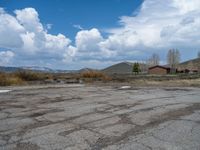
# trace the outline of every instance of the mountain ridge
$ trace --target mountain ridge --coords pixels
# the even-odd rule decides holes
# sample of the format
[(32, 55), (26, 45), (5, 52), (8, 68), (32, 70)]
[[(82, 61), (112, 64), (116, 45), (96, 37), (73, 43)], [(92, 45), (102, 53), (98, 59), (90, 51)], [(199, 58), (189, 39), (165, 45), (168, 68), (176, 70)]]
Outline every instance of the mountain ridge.
[[(89, 68), (84, 68), (77, 70), (66, 70), (52, 69), (47, 67), (33, 66), (11, 67), (13, 66), (0, 66), (0, 72), (13, 72), (22, 70), (26, 70), (42, 72), (53, 73), (81, 73), (87, 71), (101, 71), (104, 73), (110, 74), (117, 73), (124, 74), (128, 73), (132, 73), (132, 67), (134, 63), (135, 62), (131, 62), (126, 61), (118, 63), (117, 63), (100, 70)], [(192, 59), (179, 63), (178, 68), (184, 69), (184, 68), (196, 70), (200, 68), (200, 58), (194, 58), (196, 59)], [(142, 63), (139, 63), (142, 71), (143, 72), (147, 71), (148, 68), (146, 64)]]

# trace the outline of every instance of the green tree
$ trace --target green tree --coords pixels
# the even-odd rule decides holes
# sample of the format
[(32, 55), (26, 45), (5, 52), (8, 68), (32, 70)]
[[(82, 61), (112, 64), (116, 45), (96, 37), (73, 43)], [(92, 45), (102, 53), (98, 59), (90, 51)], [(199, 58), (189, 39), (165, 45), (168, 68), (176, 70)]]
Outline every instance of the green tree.
[(140, 74), (138, 73), (141, 72), (139, 63), (134, 63), (132, 72), (136, 74)]

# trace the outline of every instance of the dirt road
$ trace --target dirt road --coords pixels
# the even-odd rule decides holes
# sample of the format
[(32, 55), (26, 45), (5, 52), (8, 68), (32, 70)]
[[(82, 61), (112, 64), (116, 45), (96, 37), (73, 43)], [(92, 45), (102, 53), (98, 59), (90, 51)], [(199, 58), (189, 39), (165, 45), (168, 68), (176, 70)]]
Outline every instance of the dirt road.
[(52, 150), (64, 149), (69, 150), (123, 150), (187, 150), (200, 150), (200, 88), (149, 88), (130, 88), (128, 87), (124, 88), (109, 86), (69, 85), (56, 85), (54, 86), (37, 86), (17, 87), (3, 88), (10, 91), (0, 93), (0, 150), (7, 150), (13, 149), (20, 150), (35, 150), (39, 149)]

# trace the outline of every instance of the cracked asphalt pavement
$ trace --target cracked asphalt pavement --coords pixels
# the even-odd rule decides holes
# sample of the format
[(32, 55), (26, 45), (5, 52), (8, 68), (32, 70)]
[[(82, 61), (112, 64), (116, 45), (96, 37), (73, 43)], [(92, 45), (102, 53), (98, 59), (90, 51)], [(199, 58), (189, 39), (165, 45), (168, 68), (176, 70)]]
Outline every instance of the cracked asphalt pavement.
[(1, 94), (0, 92), (0, 150), (37, 150), (41, 149), (48, 150), (92, 150), (200, 150), (200, 88), (184, 87), (159, 88), (151, 87), (136, 88), (132, 87), (128, 88), (121, 88), (117, 86), (74, 85), (58, 85), (10, 87), (5, 90), (12, 90)]

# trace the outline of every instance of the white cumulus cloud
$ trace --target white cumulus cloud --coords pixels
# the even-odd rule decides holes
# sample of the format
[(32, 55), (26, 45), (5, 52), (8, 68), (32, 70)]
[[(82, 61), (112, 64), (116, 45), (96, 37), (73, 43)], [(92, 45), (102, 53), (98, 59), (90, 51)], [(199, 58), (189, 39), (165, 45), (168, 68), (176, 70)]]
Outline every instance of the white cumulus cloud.
[(9, 48), (13, 51), (18, 54), (18, 59), (22, 58), (21, 59), (32, 56), (35, 60), (38, 56), (38, 59), (42, 59), (42, 57), (54, 57), (60, 61), (64, 57), (63, 55), (67, 50), (71, 40), (64, 35), (60, 33), (57, 35), (53, 35), (48, 33), (45, 29), (40, 21), (38, 12), (33, 8), (27, 8), (19, 10), (14, 10), (15, 16), (11, 15), (6, 12), (1, 8), (0, 15), (0, 47), (5, 48)]
[(23, 42), (20, 36), (20, 34), (24, 33), (25, 31), (24, 27), (20, 24), (16, 18), (8, 14), (1, 8), (0, 15), (0, 46), (6, 48), (20, 48), (23, 44)]
[(31, 58), (33, 62), (39, 60), (38, 62), (46, 64), (55, 63), (59, 65), (65, 63), (70, 67), (75, 66), (75, 67), (80, 66), (83, 64), (89, 64), (85, 62), (95, 62), (95, 66), (105, 66), (106, 62), (118, 62), (124, 60), (134, 60), (145, 59), (154, 52), (160, 53), (166, 51), (170, 48), (177, 48), (181, 50), (193, 52), (199, 50), (200, 40), (200, 0), (145, 0), (138, 11), (133, 13), (133, 15), (120, 17), (119, 22), (120, 27), (115, 27), (104, 30), (107, 36), (105, 38), (98, 28), (84, 29), (79, 25), (74, 25), (74, 27), (80, 29), (74, 38), (70, 39), (61, 33), (54, 35), (49, 33), (45, 28), (50, 29), (52, 26), (43, 25), (40, 20), (38, 12), (33, 8), (26, 8), (14, 11), (15, 15), (12, 15), (4, 11), (4, 9), (0, 7), (0, 48), (11, 49), (12, 52), (16, 54), (17, 59)]
[(76, 46), (79, 50), (80, 51), (92, 51), (99, 50), (98, 43), (102, 41), (103, 40), (103, 36), (102, 38), (100, 31), (99, 33), (98, 29), (94, 28), (90, 30), (83, 30), (78, 32), (75, 39), (76, 39), (75, 42), (76, 42)]
[[(199, 44), (200, 30), (199, 31), (200, 23), (200, 0), (167, 0), (163, 1), (157, 0), (145, 0), (142, 5), (140, 10), (136, 16), (122, 16), (120, 20), (121, 28), (114, 28), (107, 31), (112, 34), (106, 41), (106, 46), (112, 48), (117, 49), (117, 47), (123, 51), (126, 50), (131, 50), (133, 51), (138, 49), (138, 47), (145, 47), (145, 49), (159, 49), (171, 47), (176, 47), (178, 46), (183, 47), (187, 47), (188, 43), (192, 43), (194, 47)], [(124, 47), (124, 49), (121, 48)]]
[(103, 37), (98, 29), (94, 28), (90, 30), (82, 30), (78, 32), (75, 38), (75, 43), (76, 53), (74, 57), (90, 60), (103, 60), (107, 61), (108, 59), (117, 61), (122, 60), (133, 59), (139, 59), (143, 60), (147, 58), (149, 54), (153, 53), (153, 51), (160, 53), (161, 52), (166, 51), (171, 48), (175, 48), (191, 50), (198, 49), (200, 42), (200, 29), (200, 10), (198, 6), (200, 6), (200, 0), (167, 0), (163, 1), (157, 0), (145, 0), (141, 6), (140, 10), (137, 13), (137, 15), (129, 16), (121, 16), (119, 22), (121, 27), (107, 29), (106, 32), (109, 34), (107, 38)]
[(13, 52), (8, 50), (9, 51), (0, 51), (0, 64), (1, 66), (6, 65), (8, 65), (14, 56), (14, 53)]

